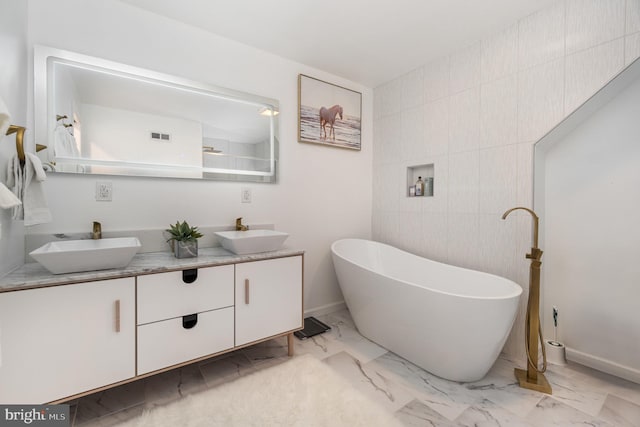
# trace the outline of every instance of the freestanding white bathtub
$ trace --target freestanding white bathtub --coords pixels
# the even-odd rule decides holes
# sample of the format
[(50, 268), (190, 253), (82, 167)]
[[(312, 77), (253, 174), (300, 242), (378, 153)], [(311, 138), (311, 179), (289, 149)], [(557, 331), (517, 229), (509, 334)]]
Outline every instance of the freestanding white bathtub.
[(331, 247), (334, 266), (345, 301), (358, 330), (364, 336), (435, 375), (454, 381), (471, 382), (483, 378), (496, 360), (512, 328), (522, 290), (518, 284), (502, 277), (449, 265), (423, 258), (382, 243), (357, 239), (345, 239), (334, 242)]

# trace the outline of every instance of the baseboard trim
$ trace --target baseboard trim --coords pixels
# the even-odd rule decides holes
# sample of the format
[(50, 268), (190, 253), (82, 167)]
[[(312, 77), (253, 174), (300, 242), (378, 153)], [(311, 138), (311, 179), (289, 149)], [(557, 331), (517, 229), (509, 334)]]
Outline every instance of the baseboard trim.
[(626, 366), (589, 354), (567, 347), (566, 350), (566, 358), (569, 360), (609, 374), (640, 384), (640, 370), (639, 370)]
[(344, 301), (339, 301), (314, 308), (305, 310), (304, 313), (304, 317), (315, 316), (319, 316), (332, 313), (341, 310), (346, 309), (346, 305)]

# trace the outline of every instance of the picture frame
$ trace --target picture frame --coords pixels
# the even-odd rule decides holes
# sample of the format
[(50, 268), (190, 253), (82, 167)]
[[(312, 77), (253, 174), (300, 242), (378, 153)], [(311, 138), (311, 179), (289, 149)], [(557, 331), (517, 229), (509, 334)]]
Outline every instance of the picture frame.
[(299, 73), (298, 79), (298, 140), (302, 143), (312, 143), (361, 151), (362, 93)]

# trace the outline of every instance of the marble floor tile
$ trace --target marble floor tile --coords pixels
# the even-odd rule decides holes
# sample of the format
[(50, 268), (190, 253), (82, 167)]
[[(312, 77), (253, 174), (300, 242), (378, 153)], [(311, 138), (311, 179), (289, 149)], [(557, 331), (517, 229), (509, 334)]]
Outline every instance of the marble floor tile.
[(78, 402), (75, 417), (74, 426), (77, 425), (114, 425), (117, 421), (121, 422), (142, 413), (145, 401), (145, 380), (140, 380), (80, 398)]
[(371, 362), (365, 365), (349, 354), (345, 352), (340, 353), (329, 357), (324, 360), (332, 369), (350, 382), (354, 387), (362, 392), (387, 410), (393, 413), (414, 399), (414, 397), (395, 381), (391, 373), (385, 371), (382, 367)]
[(608, 396), (598, 417), (618, 427), (640, 427), (640, 405), (628, 401), (620, 398), (614, 395), (608, 395)]
[(212, 360), (201, 362), (199, 366), (201, 374), (208, 387), (214, 387), (241, 377), (252, 372), (255, 372), (255, 368), (247, 356), (242, 351), (236, 351), (216, 358)]
[(626, 400), (640, 405), (640, 384), (634, 383), (624, 379), (569, 361), (567, 365), (561, 366), (550, 364), (548, 370), (576, 380), (582, 386), (589, 389), (601, 390), (605, 392), (614, 394)]
[(597, 416), (601, 409), (607, 396), (606, 391), (598, 388), (588, 387), (583, 378), (572, 377), (568, 377), (555, 371), (547, 370), (545, 375), (551, 386), (553, 398), (581, 411), (593, 416)]
[[(459, 383), (440, 378), (371, 342), (359, 334), (347, 310), (316, 317), (331, 326), (331, 331), (306, 340), (293, 339), (295, 355), (310, 354), (323, 361), (348, 382), (391, 413), (406, 426), (559, 426), (586, 425), (593, 426), (640, 427), (640, 385), (572, 363), (565, 366), (550, 365), (546, 374), (554, 390), (551, 396), (519, 387), (513, 373), (514, 367), (524, 368), (524, 362), (500, 357), (482, 380), (471, 383)], [(278, 338), (174, 370), (68, 402), (74, 426), (112, 426), (141, 414), (145, 408), (165, 404), (206, 388), (211, 388), (288, 360), (286, 338)]]
[(366, 366), (377, 364), (388, 372), (407, 390), (423, 403), (449, 420), (454, 420), (474, 403), (478, 401), (476, 394), (468, 390), (459, 383), (443, 379), (427, 372), (419, 367), (392, 353), (387, 353)]
[(459, 427), (458, 423), (448, 420), (437, 412), (418, 400), (413, 400), (396, 412), (395, 417), (408, 427), (421, 427), (425, 426), (440, 427)]
[(492, 367), (484, 378), (478, 381), (471, 383), (465, 383), (464, 387), (475, 393), (477, 400), (487, 399), (492, 402), (515, 414), (525, 414), (531, 411), (542, 398), (544, 395), (540, 393), (520, 387), (514, 373), (514, 369), (520, 365), (506, 358), (498, 358)]
[(526, 420), (537, 426), (544, 427), (550, 427), (554, 426), (565, 427), (577, 425), (582, 425), (594, 427), (616, 427), (605, 421), (589, 415), (559, 401), (551, 397), (544, 397), (536, 407), (526, 416)]
[(325, 358), (349, 349), (350, 354), (354, 355), (357, 359), (364, 363), (375, 359), (388, 351), (359, 334), (354, 323), (349, 314), (348, 310), (345, 309), (334, 313), (317, 316), (317, 319), (331, 327), (329, 331), (304, 340), (297, 340), (296, 346), (298, 346), (301, 354), (311, 354), (321, 359)]
[(333, 334), (329, 331), (303, 340), (296, 339), (294, 346), (294, 350), (296, 354), (310, 354), (321, 360), (347, 350), (344, 344), (336, 340)]
[(502, 426), (517, 427), (534, 427), (534, 425), (515, 414), (492, 402), (485, 399), (464, 411), (455, 421), (460, 426), (470, 427), (483, 426), (494, 426), (498, 427)]
[(204, 390), (208, 387), (198, 364), (191, 364), (186, 366), (152, 376), (145, 379), (144, 384), (145, 402), (149, 402), (150, 406), (162, 405), (179, 399), (189, 394)]
[(254, 367), (258, 367), (260, 365), (265, 365), (262, 367), (272, 366), (288, 359), (288, 345), (286, 337), (280, 337), (268, 341), (262, 342), (239, 350), (250, 360)]

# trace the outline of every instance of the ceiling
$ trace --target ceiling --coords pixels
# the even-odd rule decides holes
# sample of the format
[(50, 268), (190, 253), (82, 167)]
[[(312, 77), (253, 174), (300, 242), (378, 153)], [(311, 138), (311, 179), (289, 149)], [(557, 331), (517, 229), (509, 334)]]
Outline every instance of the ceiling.
[(206, 30), (210, 32), (334, 74), (369, 87), (375, 87), (406, 73), (431, 60), (469, 45), (514, 24), (520, 19), (559, 0), (318, 0), (278, 0), (274, 1), (254, 0), (121, 0), (121, 1)]

